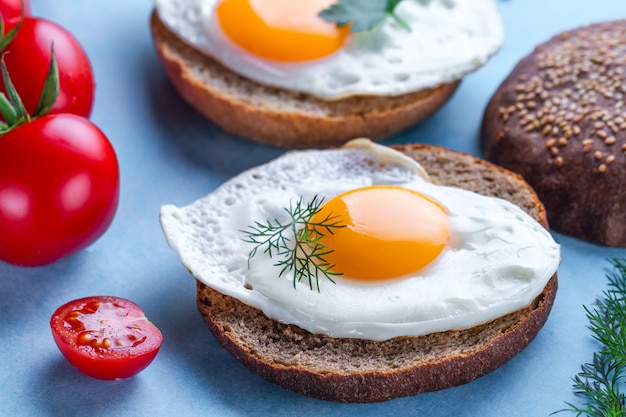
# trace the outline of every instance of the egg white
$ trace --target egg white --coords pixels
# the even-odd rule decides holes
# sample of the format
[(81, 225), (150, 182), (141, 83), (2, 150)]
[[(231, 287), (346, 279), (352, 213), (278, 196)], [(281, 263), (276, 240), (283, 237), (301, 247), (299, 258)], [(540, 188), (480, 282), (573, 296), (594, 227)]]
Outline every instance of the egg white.
[[(311, 332), (338, 337), (356, 337), (377, 340), (471, 327), (499, 317), (528, 305), (540, 294), (560, 263), (560, 248), (547, 231), (518, 207), (503, 200), (483, 196), (461, 189), (436, 185), (430, 182), (419, 164), (402, 154), (366, 140), (357, 140), (340, 149), (292, 151), (275, 160), (240, 174), (207, 196), (185, 207), (163, 206), (160, 215), (161, 225), (168, 243), (194, 277), (212, 288), (262, 310), (268, 317), (281, 322), (294, 324)], [(347, 190), (377, 184), (398, 185), (420, 191), (444, 205), (450, 214), (451, 244), (433, 264), (416, 274), (393, 281), (369, 284), (338, 278), (335, 284), (321, 278), (319, 291), (309, 289), (309, 282), (299, 282), (295, 289), (290, 273), (279, 278), (280, 268), (274, 265), (277, 261), (259, 253), (249, 261), (248, 255), (253, 246), (243, 241), (242, 231), (255, 221), (286, 220), (285, 208), (302, 197), (305, 202), (317, 195), (328, 199)]]
[(406, 31), (392, 19), (386, 19), (376, 31), (353, 35), (346, 46), (331, 56), (317, 61), (297, 64), (285, 64), (255, 57), (237, 46), (222, 33), (212, 11), (218, 0), (154, 0), (160, 18), (166, 26), (189, 44), (211, 56), (233, 71), (265, 85), (307, 93), (325, 99), (336, 99), (352, 95), (398, 95), (435, 87), (441, 84), (455, 81), (483, 65), (502, 46), (504, 29), (494, 0), (433, 0), (425, 7), (417, 0), (404, 0), (396, 8), (397, 14), (411, 26), (411, 32)]

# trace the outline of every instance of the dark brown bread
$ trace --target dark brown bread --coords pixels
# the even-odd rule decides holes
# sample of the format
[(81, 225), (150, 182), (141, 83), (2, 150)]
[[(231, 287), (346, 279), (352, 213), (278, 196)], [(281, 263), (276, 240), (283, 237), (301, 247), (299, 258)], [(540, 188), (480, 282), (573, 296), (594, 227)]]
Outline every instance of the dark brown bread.
[[(343, 402), (378, 402), (467, 383), (500, 367), (527, 346), (544, 324), (551, 309), (557, 288), (557, 279), (555, 274), (542, 293), (528, 307), (482, 325), (468, 329), (443, 332), (417, 337), (400, 337), (385, 341), (334, 338), (310, 333), (295, 326), (279, 323), (268, 318), (259, 310), (197, 282), (197, 304), (206, 324), (221, 344), (242, 363), (266, 379), (293, 391), (321, 399)], [(428, 145), (396, 147), (419, 161), (437, 182), (468, 189), (482, 194), (499, 197), (516, 203), (547, 228), (545, 212), (533, 190), (517, 175), (471, 156)]]
[(181, 96), (202, 114), (228, 132), (253, 141), (289, 148), (322, 147), (341, 144), (356, 137), (366, 137), (376, 140), (391, 136), (431, 115), (451, 97), (459, 83), (455, 82), (441, 85), (435, 88), (394, 97), (358, 96), (332, 101), (325, 101), (312, 96), (275, 88), (267, 87), (233, 73), (218, 62), (184, 43), (163, 25), (154, 11), (150, 21), (155, 47), (169, 78)]
[(482, 138), (486, 159), (518, 173), (533, 187), (546, 207), (550, 224), (553, 230), (604, 245), (626, 247), (626, 107), (624, 101), (626, 90), (626, 19), (593, 25), (562, 33), (540, 45), (528, 56), (521, 60), (497, 90), (486, 108), (482, 128)]

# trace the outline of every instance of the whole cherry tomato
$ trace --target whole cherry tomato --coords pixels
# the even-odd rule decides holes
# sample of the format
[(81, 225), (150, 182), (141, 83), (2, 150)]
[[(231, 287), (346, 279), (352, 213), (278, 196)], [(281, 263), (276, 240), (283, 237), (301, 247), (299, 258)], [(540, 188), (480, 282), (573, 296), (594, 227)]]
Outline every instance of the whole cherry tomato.
[(17, 265), (32, 266), (48, 264), (88, 246), (103, 234), (112, 221), (117, 208), (119, 195), (119, 172), (117, 158), (112, 146), (102, 131), (87, 119), (71, 114), (54, 114), (37, 118), (25, 124), (17, 126), (0, 137), (0, 259)]
[[(0, 0), (0, 13), (7, 28), (13, 27), (18, 22), (21, 15), (21, 8), (22, 6), (20, 0)], [(28, 0), (22, 0), (24, 9), (24, 16), (30, 16), (30, 6)]]
[(61, 352), (70, 363), (80, 371), (94, 378), (108, 380), (130, 378), (147, 367), (155, 359), (162, 342), (162, 335), (158, 328), (146, 318), (139, 306), (132, 302), (123, 298), (108, 296), (92, 296), (69, 302), (58, 308), (51, 317), (50, 324), (53, 337)]
[[(4, 59), (14, 85), (24, 104), (29, 114), (33, 114), (40, 96), (51, 60), (51, 45), (53, 45), (58, 67), (60, 92), (50, 113), (71, 113), (86, 117), (90, 116), (93, 104), (95, 87), (93, 73), (89, 59), (79, 42), (71, 33), (61, 26), (53, 22), (41, 18), (26, 17), (15, 37), (4, 50)], [(0, 85), (1, 91), (6, 92), (3, 81)]]

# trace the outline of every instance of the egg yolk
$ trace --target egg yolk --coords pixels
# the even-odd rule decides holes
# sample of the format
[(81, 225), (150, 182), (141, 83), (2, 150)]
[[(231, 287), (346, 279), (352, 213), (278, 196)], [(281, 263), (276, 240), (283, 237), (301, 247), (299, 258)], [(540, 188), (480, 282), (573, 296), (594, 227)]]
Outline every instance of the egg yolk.
[(338, 28), (334, 23), (328, 22), (318, 16), (319, 12), (328, 7), (337, 0), (222, 0), (216, 7), (217, 19), (224, 33), (235, 43), (253, 55), (272, 60), (286, 62), (299, 62), (321, 58), (329, 55), (341, 48), (349, 32), (349, 27)]
[(332, 251), (324, 257), (329, 262), (334, 265), (333, 270), (342, 274), (347, 278), (369, 281), (378, 281), (397, 278), (417, 271), (426, 266), (438, 257), (449, 241), (448, 215), (441, 205), (428, 197), (416, 191), (394, 186), (372, 186), (352, 190), (337, 196), (325, 203), (319, 212), (312, 217), (311, 224), (322, 221), (328, 217), (332, 217), (345, 227), (332, 229), (332, 234), (324, 232), (320, 242)]

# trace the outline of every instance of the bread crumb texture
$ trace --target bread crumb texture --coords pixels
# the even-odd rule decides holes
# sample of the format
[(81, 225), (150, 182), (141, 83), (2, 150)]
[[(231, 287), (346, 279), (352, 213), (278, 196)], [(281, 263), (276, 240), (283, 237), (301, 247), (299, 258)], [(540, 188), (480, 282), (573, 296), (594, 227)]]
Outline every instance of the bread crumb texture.
[(626, 109), (624, 102), (626, 91), (626, 19), (596, 24), (561, 33), (538, 47), (528, 56), (521, 60), (495, 93), (485, 111), (482, 130), (482, 139), (487, 159), (521, 174), (535, 189), (546, 207), (551, 227), (559, 232), (610, 246), (626, 246)]

